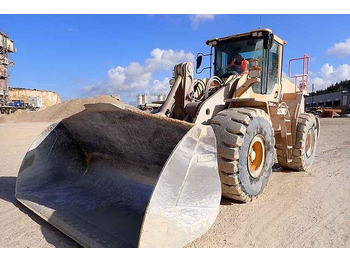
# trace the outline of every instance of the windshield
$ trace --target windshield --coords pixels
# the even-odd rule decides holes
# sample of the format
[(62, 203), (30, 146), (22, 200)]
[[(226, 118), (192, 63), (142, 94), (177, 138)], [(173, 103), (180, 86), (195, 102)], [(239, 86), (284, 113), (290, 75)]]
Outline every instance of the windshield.
[(249, 68), (249, 61), (254, 58), (259, 60), (260, 67), (262, 67), (261, 61), (264, 61), (264, 56), (263, 39), (256, 38), (252, 39), (237, 39), (229, 42), (225, 42), (216, 46), (215, 55), (215, 75), (219, 77), (225, 77), (229, 75), (239, 75), (250, 69)]

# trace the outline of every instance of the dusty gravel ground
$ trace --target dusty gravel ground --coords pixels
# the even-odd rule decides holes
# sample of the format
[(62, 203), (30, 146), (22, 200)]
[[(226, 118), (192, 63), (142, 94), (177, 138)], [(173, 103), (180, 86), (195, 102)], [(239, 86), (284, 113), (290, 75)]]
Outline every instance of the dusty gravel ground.
[[(311, 172), (291, 172), (275, 168), (268, 185), (263, 195), (253, 202), (248, 204), (241, 204), (226, 200), (222, 200), (220, 213), (213, 227), (203, 236), (188, 247), (350, 247), (350, 119), (321, 119), (321, 135), (318, 145), (315, 161)], [(39, 123), (6, 123), (0, 124), (0, 247), (80, 247), (76, 243), (32, 213), (15, 200), (14, 193), (16, 176), (22, 159), (27, 149), (35, 138), (49, 123)]]

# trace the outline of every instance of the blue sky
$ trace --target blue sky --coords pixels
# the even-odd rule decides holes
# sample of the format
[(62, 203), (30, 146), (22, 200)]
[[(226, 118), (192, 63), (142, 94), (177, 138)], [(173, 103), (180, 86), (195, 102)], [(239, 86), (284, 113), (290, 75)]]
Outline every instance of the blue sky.
[[(60, 94), (63, 99), (94, 95), (102, 93), (120, 93), (123, 100), (133, 100), (137, 92), (165, 92), (168, 79), (171, 75), (172, 62), (182, 62), (181, 59), (191, 59), (198, 52), (206, 52), (210, 49), (204, 43), (208, 39), (257, 29), (260, 15), (209, 15), (205, 16), (173, 15), (0, 15), (0, 30), (8, 33), (15, 42), (19, 52), (11, 56), (16, 65), (10, 69), (10, 86), (51, 90)], [(289, 44), (285, 45), (284, 64), (284, 71), (288, 72), (287, 63), (290, 58), (299, 57), (306, 53), (311, 57), (312, 82), (320, 88), (343, 78), (350, 78), (350, 40), (346, 41), (350, 36), (349, 25), (350, 15), (262, 15), (261, 26), (270, 28)]]

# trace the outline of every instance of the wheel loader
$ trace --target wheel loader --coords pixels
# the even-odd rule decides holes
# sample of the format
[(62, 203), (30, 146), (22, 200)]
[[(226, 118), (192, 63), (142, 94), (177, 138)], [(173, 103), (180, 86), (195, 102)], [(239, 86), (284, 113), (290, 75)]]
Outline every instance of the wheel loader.
[(207, 40), (206, 44), (210, 46), (210, 53), (197, 55), (196, 72), (200, 70), (203, 57), (209, 57), (210, 65), (202, 70), (209, 69), (210, 76), (203, 79), (194, 79), (194, 66), (189, 62), (176, 65), (168, 96), (157, 112), (153, 114), (129, 107), (105, 103), (85, 105), (85, 110), (53, 124), (42, 133), (30, 147), (20, 167), (16, 187), (16, 198), (24, 205), (64, 233), (85, 247), (183, 247), (205, 233), (213, 224), (219, 211), (221, 196), (233, 201), (248, 202), (259, 196), (266, 187), (276, 160), (282, 168), (304, 171), (310, 168), (314, 158), (320, 127), (318, 117), (304, 112), (304, 97), (307, 93), (308, 55), (302, 57), (303, 69), (302, 74), (290, 76), (296, 79), (294, 84), (282, 74), (283, 47), (286, 43), (269, 29), (260, 29), (245, 33)]

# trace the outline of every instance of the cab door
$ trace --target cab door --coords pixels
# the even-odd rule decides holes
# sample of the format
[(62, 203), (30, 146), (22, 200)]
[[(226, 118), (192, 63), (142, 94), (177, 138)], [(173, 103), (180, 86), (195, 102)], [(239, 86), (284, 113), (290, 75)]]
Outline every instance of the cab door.
[(268, 59), (266, 68), (265, 73), (266, 80), (265, 83), (265, 92), (262, 94), (269, 96), (269, 101), (274, 101), (278, 99), (280, 94), (281, 87), (282, 67), (282, 53), (283, 47), (275, 41), (274, 41), (271, 48), (268, 52)]

